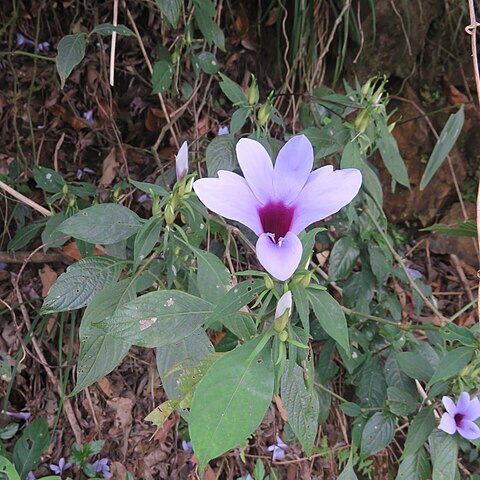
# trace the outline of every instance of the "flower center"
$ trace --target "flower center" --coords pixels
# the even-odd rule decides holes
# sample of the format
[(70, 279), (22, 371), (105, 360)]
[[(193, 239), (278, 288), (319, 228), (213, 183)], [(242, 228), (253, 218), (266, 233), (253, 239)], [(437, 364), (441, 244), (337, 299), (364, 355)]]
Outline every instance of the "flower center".
[(456, 413), (454, 416), (454, 420), (457, 426), (459, 426), (459, 425), (463, 419), (464, 418), (464, 414), (460, 413)]
[(261, 207), (258, 212), (264, 232), (267, 233), (274, 243), (281, 245), (281, 241), (289, 231), (292, 223), (295, 208), (286, 206), (281, 202), (269, 202), (269, 203)]

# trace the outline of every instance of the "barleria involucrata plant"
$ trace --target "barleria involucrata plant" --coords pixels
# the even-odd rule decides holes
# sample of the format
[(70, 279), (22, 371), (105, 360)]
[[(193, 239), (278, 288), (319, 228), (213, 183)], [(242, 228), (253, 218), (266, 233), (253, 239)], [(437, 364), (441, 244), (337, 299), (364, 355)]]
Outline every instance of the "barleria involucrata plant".
[[(189, 170), (188, 146), (185, 141), (177, 154), (173, 185), (130, 180), (131, 186), (150, 196), (153, 214), (146, 220), (119, 203), (94, 204), (79, 211), (70, 186), (59, 176), (54, 192), (69, 201), (71, 211), (49, 229), (62, 237), (73, 237), (87, 254), (56, 280), (43, 304), (43, 314), (85, 308), (81, 324), (76, 394), (109, 373), (119, 364), (133, 345), (156, 349), (157, 367), (168, 399), (146, 417), (159, 427), (176, 410), (188, 422), (190, 439), (202, 474), (209, 461), (246, 442), (261, 423), (274, 395), (280, 396), (291, 432), (286, 444), (298, 439), (308, 456), (322, 449), (315, 446), (320, 426), (334, 409), (335, 401), (353, 422), (349, 457), (339, 451), (338, 458), (344, 460), (347, 478), (355, 478), (354, 468), (372, 468), (366, 459), (390, 445), (398, 424), (410, 423), (397, 479), (429, 479), (431, 468), (424, 445), (428, 440), (434, 473), (444, 468), (456, 472), (457, 452), (468, 438), (478, 414), (478, 398), (465, 408), (466, 397), (480, 387), (478, 372), (480, 365), (478, 328), (460, 327), (440, 317), (440, 324), (420, 324), (405, 318), (391, 282), (400, 282), (412, 291), (417, 316), (424, 307), (439, 315), (430, 287), (417, 276), (411, 276), (392, 237), (387, 232), (381, 186), (374, 166), (367, 159), (378, 149), (394, 182), (410, 188), (407, 172), (388, 123), (384, 82), (376, 78), (353, 89), (347, 85), (345, 96), (321, 88), (301, 107), (303, 132), (282, 144), (268, 135), (269, 115), (277, 115), (273, 108), (265, 108), (260, 121), (251, 121), (255, 133), (243, 139), (235, 136), (249, 116), (260, 115), (259, 95), (246, 95), (236, 83), (222, 75), (223, 93), (243, 111), (229, 131), (213, 140), (205, 155), (207, 177), (196, 179), (197, 173)], [(332, 391), (331, 381), (341, 368), (354, 393), (348, 400)], [(312, 255), (316, 242), (332, 245), (327, 273)], [(435, 412), (443, 395), (447, 411), (439, 428)], [(276, 460), (286, 455), (286, 445), (279, 436), (277, 447)], [(107, 254), (92, 256), (93, 245), (102, 244)], [(334, 157), (339, 169), (324, 163), (325, 157)], [(444, 394), (461, 394), (457, 406)], [(222, 339), (214, 344), (212, 331), (222, 332)], [(321, 346), (319, 354), (313, 355), (312, 341)], [(265, 270), (251, 270), (249, 265), (260, 265)], [(328, 290), (329, 284), (335, 286), (335, 297)], [(327, 228), (314, 225), (325, 219)], [(438, 453), (448, 448), (449, 456)]]

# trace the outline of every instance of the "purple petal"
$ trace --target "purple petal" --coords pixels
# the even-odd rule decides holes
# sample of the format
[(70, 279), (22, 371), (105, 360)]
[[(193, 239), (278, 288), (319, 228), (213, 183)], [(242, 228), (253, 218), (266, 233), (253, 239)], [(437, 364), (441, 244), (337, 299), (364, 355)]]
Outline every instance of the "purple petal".
[(218, 136), (224, 135), (228, 135), (229, 133), (228, 125), (224, 127), (220, 127), (218, 131)]
[(54, 464), (51, 464), (49, 467), (51, 471), (57, 475), (61, 474), (62, 473), (62, 469), (58, 466)]
[(459, 397), (457, 401), (457, 412), (461, 413), (461, 414), (465, 415), (468, 410), (468, 409), (470, 402), (470, 395), (466, 392), (462, 392)]
[(457, 407), (454, 402), (450, 397), (445, 396), (442, 398), (442, 402), (445, 407), (445, 408), (449, 414), (453, 417), (457, 412)]
[(298, 135), (289, 140), (280, 151), (276, 160), (273, 175), (273, 182), (276, 198), (282, 201), (287, 205), (296, 199), (307, 181), (313, 166), (313, 159), (314, 157), (312, 145), (305, 135)]
[(6, 270), (8, 265), (6, 265), (8, 264), (4, 262), (0, 262), (0, 270)]
[[(292, 310), (292, 296), (291, 291), (289, 291), (282, 295), (282, 296), (278, 302), (277, 305), (275, 314), (275, 318), (277, 318), (281, 317), (288, 307), (289, 310), (290, 308), (289, 315), (290, 317)], [(278, 436), (277, 441), (281, 441)]]
[(274, 462), (278, 460), (283, 460), (285, 457), (285, 453), (283, 449), (278, 447), (275, 447), (272, 457), (272, 461)]
[(422, 277), (422, 273), (408, 266), (406, 266), (406, 269), (408, 273), (412, 280), (421, 279)]
[(468, 420), (474, 421), (478, 418), (480, 417), (480, 401), (478, 397), (474, 397), (470, 402), (468, 406), (466, 411), (464, 413), (464, 418)]
[(188, 146), (186, 141), (184, 141), (179, 150), (176, 156), (176, 170), (177, 182), (181, 181), (183, 177), (184, 177), (188, 170)]
[(337, 212), (343, 207), (352, 201), (357, 194), (362, 184), (362, 177), (360, 171), (356, 169), (346, 169), (334, 171), (332, 166), (326, 166), (312, 172), (309, 176), (307, 182), (294, 203), (295, 209), (295, 214), (291, 229), (296, 235), (313, 223), (323, 219)]
[(271, 237), (264, 232), (259, 238), (256, 244), (257, 257), (265, 270), (279, 280), (284, 281), (293, 275), (301, 260), (303, 250), (301, 242), (294, 233), (288, 232), (283, 240), (277, 244), (272, 241)]
[(16, 36), (16, 46), (19, 47), (25, 43), (26, 41), (26, 40), (25, 36), (19, 33)]
[(238, 161), (248, 185), (256, 197), (261, 203), (265, 204), (274, 198), (273, 182), (273, 165), (269, 155), (263, 146), (257, 141), (249, 139), (242, 139), (236, 144), (236, 149)]
[(468, 440), (475, 440), (480, 438), (480, 429), (473, 421), (464, 419), (459, 423), (461, 424), (457, 428), (459, 434)]
[(444, 413), (441, 418), (440, 424), (439, 424), (438, 428), (443, 431), (449, 434), (454, 434), (457, 428), (454, 418), (448, 413)]
[(201, 179), (194, 182), (193, 188), (200, 200), (207, 208), (220, 215), (229, 219), (238, 221), (251, 229), (258, 235), (262, 234), (263, 230), (257, 210), (260, 206), (259, 202), (250, 189), (245, 179), (238, 175), (227, 171), (218, 171), (219, 178), (211, 178)]
[(32, 471), (30, 471), (27, 476), (26, 479), (27, 480), (36, 480), (36, 478)]
[(282, 440), (278, 435), (277, 437), (277, 443), (278, 447), (282, 448), (283, 449), (289, 448), (288, 447)]

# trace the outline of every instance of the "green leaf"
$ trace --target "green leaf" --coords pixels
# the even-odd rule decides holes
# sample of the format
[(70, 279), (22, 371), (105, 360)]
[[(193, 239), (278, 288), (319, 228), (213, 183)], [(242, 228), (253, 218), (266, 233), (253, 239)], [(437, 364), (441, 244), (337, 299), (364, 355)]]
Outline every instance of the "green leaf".
[(368, 420), (362, 432), (361, 447), (362, 453), (367, 456), (373, 455), (382, 450), (390, 443), (395, 433), (395, 420), (391, 416), (387, 416), (382, 412), (377, 412)]
[(430, 447), (430, 451), (433, 468), (432, 475), (432, 480), (452, 480), (457, 478), (457, 469), (458, 447), (457, 439), (455, 437), (437, 429), (430, 435), (428, 439)]
[(329, 259), (329, 266), (328, 273), (330, 281), (333, 281), (347, 276), (353, 270), (360, 252), (359, 248), (351, 237), (342, 237), (333, 246)]
[(5, 478), (8, 480), (20, 480), (20, 477), (17, 472), (14, 466), (9, 460), (2, 456), (0, 456), (0, 477)]
[(197, 261), (197, 287), (201, 298), (215, 305), (224, 298), (227, 293), (231, 276), (229, 272), (221, 260), (214, 254), (207, 252), (203, 252), (199, 250), (195, 250)]
[(161, 93), (169, 89), (172, 83), (174, 70), (172, 64), (169, 62), (164, 60), (156, 61), (153, 67), (152, 80), (152, 94), (156, 94)]
[(250, 107), (241, 107), (233, 113), (231, 120), (230, 127), (230, 133), (235, 134), (242, 129), (250, 113)]
[(236, 83), (224, 74), (221, 73), (219, 74), (222, 79), (220, 83), (220, 88), (227, 98), (231, 101), (233, 105), (248, 106), (248, 100), (242, 88)]
[(339, 121), (338, 124), (335, 120), (329, 125), (318, 128), (316, 127), (311, 127), (306, 129), (301, 133), (305, 134), (312, 144), (315, 150), (315, 158), (324, 158), (338, 153), (346, 142), (347, 136), (347, 131)]
[(269, 348), (263, 348), (257, 355), (250, 358), (260, 340), (258, 338), (242, 345), (220, 358), (207, 372), (195, 391), (190, 413), (189, 429), (194, 451), (199, 461), (200, 472), (202, 472), (209, 461), (245, 441), (260, 424), (270, 404), (273, 395), (274, 379), (273, 368)]
[(89, 243), (106, 245), (116, 243), (127, 239), (136, 233), (140, 229), (141, 225), (137, 215), (129, 209), (121, 205), (110, 203), (106, 203), (93, 206), (82, 210), (62, 223), (57, 229), (66, 234)]
[(115, 26), (109, 23), (100, 24), (95, 26), (91, 33), (92, 34), (96, 33), (102, 36), (111, 36), (113, 32), (115, 32), (120, 35), (127, 36), (135, 36), (135, 33), (130, 29), (124, 25), (119, 25)]
[(422, 409), (414, 418), (410, 426), (402, 457), (404, 458), (417, 452), (421, 448), (436, 425), (433, 411), (434, 407), (432, 406), (427, 406)]
[(36, 236), (38, 232), (42, 227), (46, 221), (42, 221), (40, 222), (35, 222), (24, 226), (18, 229), (14, 237), (8, 242), (7, 247), (7, 251), (16, 251), (24, 247)]
[(133, 268), (135, 271), (140, 264), (152, 251), (156, 243), (160, 240), (160, 236), (163, 226), (163, 218), (157, 216), (153, 216), (145, 223), (142, 226), (135, 237), (134, 246), (134, 263)]
[(211, 17), (209, 12), (206, 11), (207, 9), (202, 8), (206, 1), (196, 2), (196, 7), (194, 13), (194, 17), (205, 39), (210, 46), (213, 42), (220, 50), (225, 51), (225, 40), (223, 32), (220, 28)]
[(360, 406), (352, 402), (344, 402), (340, 404), (340, 406), (341, 410), (348, 416), (352, 417), (356, 417), (362, 415), (362, 411)]
[(156, 362), (158, 371), (161, 378), (163, 387), (170, 400), (176, 399), (180, 400), (183, 398), (183, 394), (179, 387), (179, 379), (185, 371), (185, 367), (196, 365), (210, 353), (215, 351), (208, 337), (203, 330), (197, 330), (193, 334), (186, 337), (177, 342), (157, 348), (156, 353)]
[(429, 480), (431, 475), (431, 468), (424, 448), (420, 448), (417, 452), (404, 458), (399, 467), (397, 475), (395, 480)]
[(474, 347), (478, 345), (478, 340), (468, 327), (461, 327), (453, 323), (450, 323), (440, 329), (439, 333), (443, 336), (442, 337), (449, 341), (458, 341), (465, 346)]
[(66, 272), (61, 275), (55, 282), (50, 289), (47, 297), (44, 302), (41, 310), (42, 314), (78, 309), (86, 306), (104, 288), (116, 282), (121, 272), (121, 265), (114, 258), (106, 256), (96, 256), (83, 259), (67, 268)]
[(348, 334), (347, 322), (344, 314), (339, 305), (328, 292), (308, 289), (307, 292), (311, 306), (319, 323), (329, 336), (333, 338), (348, 355), (350, 355), (350, 346)]
[(214, 74), (218, 72), (219, 68), (218, 62), (214, 54), (210, 52), (204, 51), (193, 57), (198, 63), (199, 67), (207, 74)]
[(386, 389), (387, 391), (385, 376), (377, 358), (375, 357), (371, 357), (366, 360), (362, 366), (358, 383), (357, 395), (362, 407), (371, 408), (383, 408), (386, 400)]
[(441, 360), (435, 372), (429, 382), (429, 386), (441, 380), (446, 380), (452, 377), (461, 371), (465, 367), (468, 365), (476, 349), (468, 347), (457, 347), (448, 352)]
[(137, 188), (142, 191), (149, 194), (156, 195), (161, 196), (159, 197), (165, 196), (168, 194), (167, 190), (160, 185), (145, 182), (141, 182), (130, 179), (129, 178), (129, 182)]
[(358, 480), (358, 478), (354, 471), (352, 462), (352, 458), (350, 457), (344, 469), (340, 475), (337, 480)]
[(24, 430), (22, 435), (17, 441), (14, 446), (12, 460), (22, 480), (26, 478), (29, 472), (33, 470), (40, 464), (42, 455), (49, 445), (50, 439), (47, 422), (45, 418), (40, 418), (32, 421)]
[(243, 307), (249, 303), (261, 292), (265, 289), (265, 284), (263, 280), (247, 280), (236, 285), (222, 298), (216, 306), (208, 322), (209, 324), (217, 321), (224, 322), (225, 318), (239, 311)]
[(56, 248), (64, 244), (68, 240), (68, 236), (61, 232), (57, 230), (57, 227), (67, 218), (64, 212), (60, 212), (56, 214), (49, 217), (45, 225), (45, 229), (43, 231), (41, 235), (42, 243), (45, 244), (44, 251), (46, 251), (51, 248)]
[(208, 302), (192, 295), (176, 290), (165, 290), (148, 293), (120, 307), (113, 315), (102, 321), (94, 324), (116, 338), (122, 339), (131, 344), (150, 348), (162, 346), (177, 342), (190, 335), (202, 325), (211, 314), (214, 307)]
[(417, 410), (419, 406), (418, 400), (409, 393), (397, 387), (387, 387), (387, 395), (391, 412), (399, 416), (405, 416), (411, 414)]
[(77, 34), (64, 36), (59, 42), (56, 60), (57, 69), (61, 82), (61, 88), (63, 89), (66, 80), (72, 71), (74, 67), (78, 65), (83, 59), (85, 55), (86, 41), (86, 33), (79, 33)]
[(32, 169), (32, 174), (39, 187), (44, 191), (48, 193), (56, 193), (61, 192), (63, 187), (66, 183), (61, 175), (55, 171), (49, 168), (34, 165)]
[(80, 350), (77, 368), (77, 380), (75, 388), (71, 395), (75, 395), (109, 373), (120, 364), (130, 348), (130, 344), (120, 339), (115, 338), (97, 327), (92, 323), (101, 321), (113, 314), (123, 305), (136, 297), (135, 281), (131, 279), (126, 279), (116, 284), (111, 285), (100, 292), (88, 306), (83, 316), (79, 332)]
[(238, 164), (235, 151), (235, 140), (229, 135), (222, 135), (216, 137), (211, 141), (206, 150), (205, 159), (207, 167), (208, 177), (214, 177), (219, 170), (223, 170), (232, 171), (238, 168)]
[(300, 284), (294, 284), (291, 289), (293, 296), (294, 304), (298, 313), (303, 328), (305, 332), (309, 334), (310, 328), (310, 322), (309, 318), (310, 314), (309, 304), (307, 290)]
[(179, 19), (183, 2), (180, 0), (154, 0), (163, 15), (171, 26), (174, 28), (177, 26)]
[(423, 356), (418, 353), (414, 352), (401, 352), (394, 354), (403, 372), (411, 378), (420, 380), (425, 381), (429, 381), (432, 376), (434, 371), (430, 364), (426, 360)]
[(462, 129), (464, 121), (464, 106), (462, 104), (458, 112), (451, 115), (441, 133), (439, 138), (429, 159), (420, 183), (420, 189), (423, 190), (428, 184), (442, 164), (445, 159), (453, 147)]
[(379, 119), (376, 124), (379, 135), (377, 142), (378, 147), (385, 165), (390, 174), (392, 175), (393, 179), (405, 187), (410, 188), (410, 182), (409, 184), (408, 173), (404, 161), (399, 152), (398, 146), (395, 138), (389, 131), (386, 123), (383, 119)]
[(369, 243), (368, 245), (369, 261), (371, 269), (377, 281), (380, 285), (384, 284), (388, 278), (391, 267), (390, 263), (381, 247), (375, 243)]
[(307, 455), (311, 456), (318, 429), (319, 401), (315, 389), (310, 390), (306, 388), (304, 378), (304, 372), (302, 368), (295, 364), (293, 370), (293, 374), (290, 375), (287, 368), (283, 374), (282, 378), (281, 395), (283, 407), (287, 410), (287, 421), (302, 445)]
[(477, 226), (475, 221), (469, 220), (456, 220), (455, 223), (457, 225), (447, 224), (434, 224), (429, 227), (418, 230), (420, 231), (429, 231), (441, 234), (457, 237), (477, 237)]

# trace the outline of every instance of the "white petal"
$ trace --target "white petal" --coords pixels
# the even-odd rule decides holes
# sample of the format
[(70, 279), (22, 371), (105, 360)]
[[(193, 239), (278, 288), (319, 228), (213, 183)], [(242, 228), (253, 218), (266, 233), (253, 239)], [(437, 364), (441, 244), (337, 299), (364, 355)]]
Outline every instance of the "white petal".
[(188, 171), (188, 146), (186, 141), (184, 141), (178, 152), (176, 156), (176, 171), (177, 181), (180, 181)]
[(287, 292), (283, 294), (279, 301), (278, 301), (275, 314), (275, 318), (280, 318), (288, 307), (289, 311), (289, 316), (291, 315), (292, 311), (292, 296), (291, 291), (287, 291)]
[(448, 413), (444, 413), (441, 418), (440, 424), (439, 424), (438, 428), (449, 434), (454, 434), (457, 428), (456, 425), (454, 418)]
[(450, 397), (444, 396), (442, 399), (442, 403), (444, 404), (445, 408), (449, 414), (453, 417), (457, 412), (457, 408), (454, 402)]
[(236, 146), (237, 158), (245, 178), (250, 188), (258, 200), (263, 204), (267, 204), (274, 197), (272, 178), (273, 180), (273, 166), (272, 161), (268, 153), (260, 143), (251, 139), (240, 139)]

